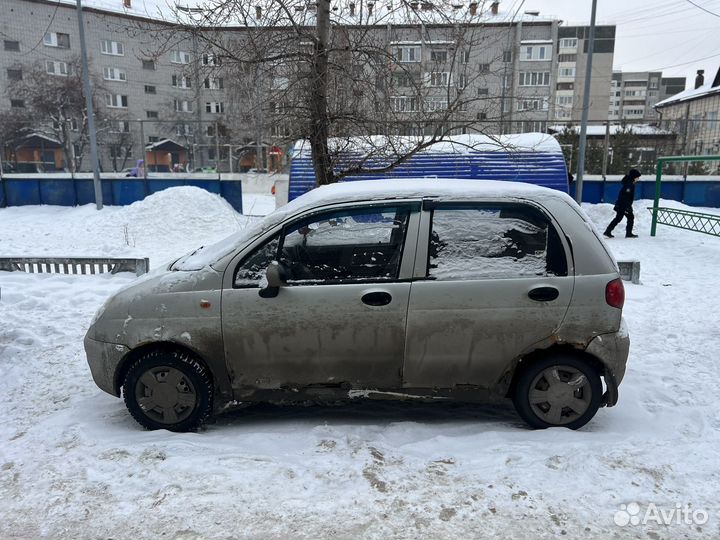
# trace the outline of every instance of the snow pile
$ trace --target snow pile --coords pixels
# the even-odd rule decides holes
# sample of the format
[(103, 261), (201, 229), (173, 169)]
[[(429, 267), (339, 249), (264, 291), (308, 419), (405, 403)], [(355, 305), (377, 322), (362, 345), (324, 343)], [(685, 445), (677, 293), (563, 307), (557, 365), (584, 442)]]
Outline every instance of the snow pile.
[[(146, 539), (315, 538), (561, 538), (720, 538), (720, 471), (720, 401), (717, 353), (720, 343), (716, 322), (720, 238), (659, 226), (657, 238), (649, 238), (649, 201), (635, 202), (638, 239), (615, 238), (606, 243), (619, 259), (640, 259), (642, 284), (626, 283), (626, 316), (632, 342), (627, 374), (621, 386), (618, 407), (600, 410), (593, 422), (575, 433), (561, 428), (535, 432), (526, 429), (512, 408), (372, 402), (341, 407), (286, 408), (255, 407), (222, 417), (196, 435), (141, 431), (127, 412), (122, 401), (100, 391), (92, 382), (82, 348), (82, 338), (92, 315), (108, 295), (134, 279), (132, 275), (67, 276), (0, 272), (0, 412), (0, 538)], [(10, 241), (18, 252), (51, 251), (93, 256), (103, 241), (120, 252), (127, 248), (115, 230), (130, 213), (147, 226), (155, 219), (140, 208), (110, 209), (122, 217), (104, 230), (112, 239), (83, 231), (99, 214), (89, 208), (62, 209), (42, 207), (0, 209), (0, 250)], [(182, 234), (166, 229), (156, 235), (148, 228), (136, 239), (138, 255), (177, 257), (189, 248), (180, 241), (197, 226), (214, 235), (244, 219), (190, 196), (201, 212), (158, 201), (166, 220), (175, 223)], [(706, 524), (616, 524), (616, 512), (635, 502), (644, 511), (652, 503), (667, 513), (687, 504), (710, 514)], [(602, 230), (614, 215), (611, 204), (583, 206)], [(202, 217), (213, 208), (221, 217), (217, 223)]]
[[(109, 206), (98, 212), (93, 204), (75, 208), (53, 206), (11, 207), (0, 210), (0, 253), (5, 256), (43, 256), (150, 257), (152, 269), (204, 244), (212, 243), (244, 228), (257, 219), (238, 214), (223, 198), (200, 188), (187, 186), (171, 188), (158, 192), (128, 206)], [(245, 200), (251, 208), (261, 196), (246, 196)], [(259, 206), (267, 206), (263, 201)]]

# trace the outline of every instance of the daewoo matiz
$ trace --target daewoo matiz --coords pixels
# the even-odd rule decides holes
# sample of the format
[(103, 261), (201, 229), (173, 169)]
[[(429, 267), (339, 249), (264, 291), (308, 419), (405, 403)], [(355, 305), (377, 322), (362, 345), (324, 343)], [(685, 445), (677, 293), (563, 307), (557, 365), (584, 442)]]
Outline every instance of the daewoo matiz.
[(145, 428), (181, 431), (196, 428), (211, 415), (233, 405), (262, 401), (327, 403), (362, 398), (484, 402), (511, 399), (520, 415), (531, 427), (583, 427), (602, 406), (615, 406), (629, 351), (629, 339), (622, 317), (624, 289), (614, 261), (583, 211), (564, 193), (536, 186), (506, 182), (442, 180), (392, 180), (343, 183), (312, 190), (243, 231), (212, 246), (204, 247), (135, 282), (108, 300), (95, 316), (84, 342), (93, 378), (102, 390), (123, 398), (132, 416)]

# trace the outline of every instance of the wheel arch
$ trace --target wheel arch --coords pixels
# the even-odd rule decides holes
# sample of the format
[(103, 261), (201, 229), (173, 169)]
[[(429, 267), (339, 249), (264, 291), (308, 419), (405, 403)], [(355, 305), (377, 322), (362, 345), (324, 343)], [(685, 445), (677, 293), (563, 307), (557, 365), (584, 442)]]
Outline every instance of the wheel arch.
[(213, 386), (217, 386), (216, 379), (216, 375), (213, 371), (210, 364), (202, 355), (192, 348), (185, 345), (170, 341), (159, 341), (157, 342), (148, 342), (140, 345), (132, 349), (123, 357), (116, 370), (113, 383), (113, 388), (116, 396), (120, 397), (122, 386), (128, 371), (135, 360), (147, 353), (152, 351), (169, 352), (179, 352), (188, 354), (192, 356), (202, 364), (206, 370)]
[(510, 398), (514, 394), (518, 379), (521, 373), (531, 365), (539, 360), (552, 355), (561, 354), (571, 356), (586, 362), (597, 371), (598, 374), (605, 379), (606, 367), (599, 358), (585, 351), (574, 347), (568, 344), (556, 344), (544, 349), (537, 349), (519, 358), (505, 374), (504, 380), (509, 380), (504, 396)]

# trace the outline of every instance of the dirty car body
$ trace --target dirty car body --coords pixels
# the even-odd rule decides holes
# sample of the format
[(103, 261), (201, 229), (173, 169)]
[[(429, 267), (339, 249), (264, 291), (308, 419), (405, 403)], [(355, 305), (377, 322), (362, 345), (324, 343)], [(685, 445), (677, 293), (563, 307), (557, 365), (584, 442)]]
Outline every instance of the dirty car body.
[(319, 188), (297, 199), (250, 228), (215, 245), (201, 249), (131, 284), (107, 301), (86, 333), (85, 346), (94, 381), (103, 391), (123, 397), (133, 417), (146, 427), (181, 431), (198, 427), (208, 416), (235, 404), (258, 402), (334, 402), (356, 398), (446, 400), (485, 402), (512, 399), (520, 415), (533, 427), (582, 427), (600, 407), (616, 405), (630, 344), (622, 316), (624, 293), (616, 264), (582, 210), (567, 195), (548, 189), (516, 183), (448, 180), (396, 180), (345, 183)]

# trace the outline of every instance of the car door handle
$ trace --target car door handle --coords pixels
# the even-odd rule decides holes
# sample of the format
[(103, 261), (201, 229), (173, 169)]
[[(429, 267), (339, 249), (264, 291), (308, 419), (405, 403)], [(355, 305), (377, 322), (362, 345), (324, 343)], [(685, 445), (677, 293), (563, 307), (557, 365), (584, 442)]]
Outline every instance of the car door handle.
[(533, 289), (528, 292), (528, 297), (533, 300), (541, 302), (553, 301), (559, 297), (559, 290), (554, 287), (549, 287), (538, 287)]
[(384, 306), (390, 304), (392, 300), (392, 297), (388, 292), (376, 291), (374, 292), (369, 292), (365, 294), (361, 297), (361, 301), (365, 304), (369, 306)]

